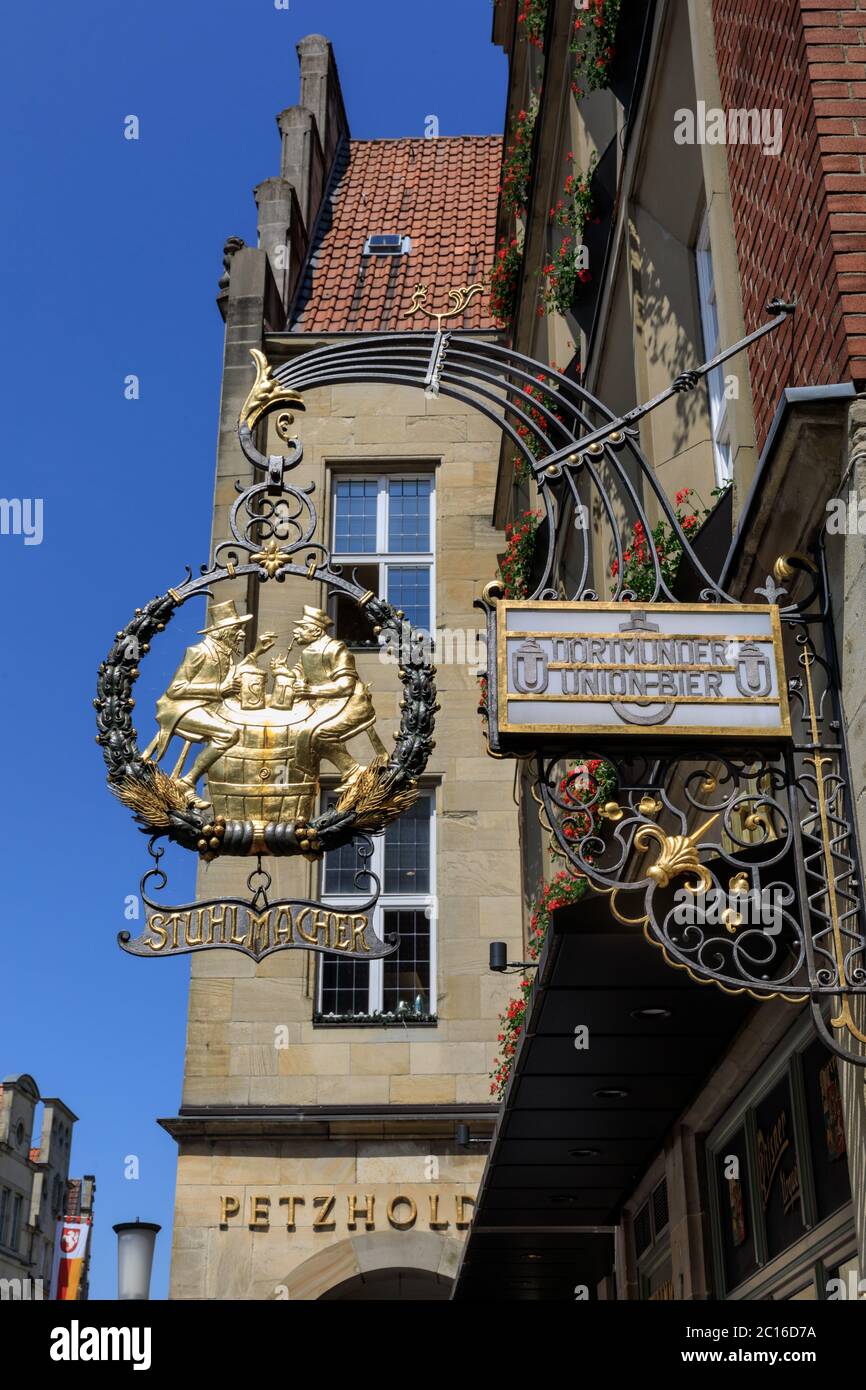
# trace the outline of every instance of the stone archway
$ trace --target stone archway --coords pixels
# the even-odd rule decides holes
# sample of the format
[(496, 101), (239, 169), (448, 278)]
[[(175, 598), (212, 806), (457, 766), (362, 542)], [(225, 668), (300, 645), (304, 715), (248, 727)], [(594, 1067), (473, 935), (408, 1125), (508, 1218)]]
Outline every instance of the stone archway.
[[(295, 1268), (280, 1282), (290, 1301), (314, 1301), (324, 1296), (354, 1298), (367, 1276), (376, 1276), (383, 1298), (392, 1297), (400, 1282), (396, 1276), (403, 1272), (417, 1274), (420, 1279), (406, 1283), (425, 1283), (429, 1288), (451, 1282), (455, 1276), (464, 1241), (438, 1232), (422, 1231), (396, 1232), (362, 1232), (328, 1246)], [(406, 1290), (405, 1297), (418, 1297), (417, 1293)]]
[(321, 1301), (448, 1301), (454, 1280), (429, 1271), (403, 1267), (370, 1271), (328, 1290), (319, 1297)]

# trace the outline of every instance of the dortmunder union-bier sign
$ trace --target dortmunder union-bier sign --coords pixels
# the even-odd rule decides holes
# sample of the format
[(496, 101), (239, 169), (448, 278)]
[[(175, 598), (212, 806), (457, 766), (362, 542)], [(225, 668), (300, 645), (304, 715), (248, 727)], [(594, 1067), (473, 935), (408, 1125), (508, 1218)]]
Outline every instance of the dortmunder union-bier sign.
[(496, 604), (496, 720), (501, 747), (537, 741), (539, 736), (586, 734), (606, 737), (625, 734), (674, 737), (714, 734), (723, 738), (789, 737), (790, 728), (778, 610), (774, 605), (623, 603), (504, 600)]

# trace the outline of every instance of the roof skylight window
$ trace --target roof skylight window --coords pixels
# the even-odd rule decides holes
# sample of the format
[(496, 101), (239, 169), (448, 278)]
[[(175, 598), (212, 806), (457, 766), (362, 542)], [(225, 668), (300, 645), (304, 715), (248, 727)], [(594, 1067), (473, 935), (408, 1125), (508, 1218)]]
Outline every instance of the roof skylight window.
[(376, 256), (391, 256), (408, 254), (411, 250), (411, 237), (395, 234), (373, 234), (367, 237), (364, 247), (364, 254)]

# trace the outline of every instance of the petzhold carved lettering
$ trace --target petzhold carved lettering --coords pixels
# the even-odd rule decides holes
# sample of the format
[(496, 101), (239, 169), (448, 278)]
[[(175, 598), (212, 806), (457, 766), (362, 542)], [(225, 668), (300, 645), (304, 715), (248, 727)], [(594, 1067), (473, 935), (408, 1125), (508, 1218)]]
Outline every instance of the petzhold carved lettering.
[[(250, 1230), (269, 1231), (273, 1212), (274, 1224), (292, 1232), (302, 1225), (314, 1230), (333, 1231), (342, 1220), (350, 1231), (363, 1226), (367, 1231), (386, 1224), (392, 1229), (404, 1232), (422, 1223), (432, 1230), (448, 1229), (452, 1222), (445, 1213), (451, 1203), (438, 1192), (428, 1194), (428, 1210), (408, 1195), (398, 1192), (391, 1196), (385, 1194), (377, 1207), (375, 1193), (347, 1193), (345, 1215), (341, 1199), (334, 1194), (313, 1194), (310, 1200), (298, 1193), (283, 1193), (273, 1201), (270, 1195), (249, 1194), (247, 1221)], [(243, 1222), (244, 1216), (241, 1195), (221, 1194), (219, 1198), (219, 1228), (224, 1231)], [(466, 1229), (471, 1223), (471, 1209), (475, 1204), (475, 1196), (459, 1192), (453, 1196), (453, 1224), (456, 1229)], [(277, 1213), (276, 1208), (285, 1208), (285, 1219)], [(449, 1203), (440, 1214), (440, 1200)], [(381, 1206), (385, 1205), (385, 1222), (381, 1218)]]

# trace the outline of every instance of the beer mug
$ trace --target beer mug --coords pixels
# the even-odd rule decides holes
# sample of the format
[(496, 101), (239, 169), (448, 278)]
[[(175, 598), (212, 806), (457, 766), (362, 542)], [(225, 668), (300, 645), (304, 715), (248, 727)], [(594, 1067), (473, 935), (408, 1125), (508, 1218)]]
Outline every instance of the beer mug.
[(286, 672), (277, 671), (274, 676), (274, 686), (271, 704), (275, 707), (281, 709), (291, 709), (294, 701), (294, 685), (293, 678)]
[(255, 669), (245, 669), (240, 672), (241, 687), (240, 696), (240, 708), (247, 710), (262, 709), (265, 705), (265, 697), (266, 677), (264, 673)]

